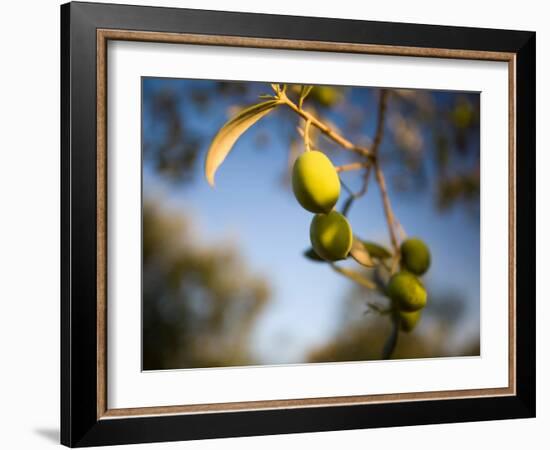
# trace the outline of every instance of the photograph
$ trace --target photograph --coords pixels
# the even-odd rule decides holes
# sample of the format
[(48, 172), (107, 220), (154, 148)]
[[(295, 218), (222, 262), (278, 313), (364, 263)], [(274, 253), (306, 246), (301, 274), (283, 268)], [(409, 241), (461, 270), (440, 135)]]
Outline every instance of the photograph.
[(141, 77), (142, 206), (142, 371), (250, 366), (260, 366), (480, 356), (480, 92), (385, 87), (317, 85), (295, 83)]

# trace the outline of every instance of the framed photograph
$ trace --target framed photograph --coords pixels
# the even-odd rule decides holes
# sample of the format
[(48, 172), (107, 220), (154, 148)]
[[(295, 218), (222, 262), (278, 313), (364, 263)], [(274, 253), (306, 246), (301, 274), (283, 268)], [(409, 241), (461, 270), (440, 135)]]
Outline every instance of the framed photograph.
[(61, 442), (71, 447), (535, 417), (535, 32), (84, 3), (71, 3), (61, 6), (61, 200), (62, 204), (61, 255)]

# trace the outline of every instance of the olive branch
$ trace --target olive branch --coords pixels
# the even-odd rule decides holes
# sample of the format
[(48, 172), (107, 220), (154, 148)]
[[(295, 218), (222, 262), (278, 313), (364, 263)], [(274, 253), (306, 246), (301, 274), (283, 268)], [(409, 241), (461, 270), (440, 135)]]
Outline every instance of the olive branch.
[[(360, 266), (368, 268), (381, 268), (391, 280), (386, 287), (381, 287), (366, 277), (359, 271), (338, 265), (330, 258), (319, 256), (314, 249), (308, 250), (305, 255), (311, 259), (323, 261), (327, 259), (332, 269), (337, 273), (370, 290), (377, 290), (390, 299), (390, 308), (384, 309), (369, 303), (369, 310), (391, 317), (392, 331), (384, 346), (382, 358), (387, 359), (391, 357), (396, 347), (400, 328), (409, 332), (419, 319), (419, 311), (425, 305), (426, 297), (423, 285), (413, 274), (422, 275), (429, 265), (429, 253), (425, 244), (417, 239), (407, 240), (405, 231), (397, 220), (392, 207), (384, 174), (379, 160), (379, 151), (384, 135), (385, 122), (389, 93), (387, 89), (380, 90), (376, 131), (370, 147), (356, 145), (314, 114), (304, 108), (304, 102), (315, 86), (302, 85), (296, 103), (287, 94), (287, 85), (271, 84), (273, 94), (259, 96), (263, 101), (244, 109), (226, 123), (216, 134), (208, 151), (205, 164), (205, 176), (209, 183), (214, 187), (214, 177), (217, 170), (231, 150), (237, 139), (253, 125), (278, 107), (284, 106), (292, 111), (304, 121), (304, 127), (298, 129), (304, 141), (305, 153), (312, 151), (311, 128), (313, 127), (344, 150), (356, 153), (360, 157), (360, 161), (334, 167), (329, 163), (335, 174), (351, 171), (362, 171), (362, 183), (359, 191), (352, 191), (337, 175), (339, 183), (343, 186), (348, 195), (341, 210), (342, 220), (347, 224), (346, 217), (353, 204), (367, 193), (372, 172), (380, 191), (392, 252), (376, 243), (362, 240), (353, 234), (348, 253)], [(325, 221), (325, 214), (317, 214), (312, 223), (317, 219)], [(413, 264), (418, 258), (419, 253), (421, 264)], [(408, 253), (402, 256), (403, 250)], [(312, 211), (319, 213), (327, 211)], [(399, 272), (400, 264), (403, 270)]]

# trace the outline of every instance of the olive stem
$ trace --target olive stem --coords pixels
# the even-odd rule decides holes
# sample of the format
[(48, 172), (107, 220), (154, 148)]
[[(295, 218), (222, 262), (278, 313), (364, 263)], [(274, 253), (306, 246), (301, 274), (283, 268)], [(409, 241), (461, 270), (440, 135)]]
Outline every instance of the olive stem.
[(311, 145), (310, 143), (311, 141), (309, 133), (310, 132), (311, 120), (306, 120), (305, 126), (304, 129), (304, 140), (305, 148), (306, 152), (311, 150)]
[(395, 224), (394, 215), (389, 198), (386, 185), (385, 178), (378, 164), (375, 164), (375, 175), (381, 192), (383, 203), (384, 210), (389, 231), (392, 245), (395, 255), (399, 255), (399, 246), (398, 241), (395, 230)]
[(287, 97), (285, 93), (281, 91), (279, 94), (279, 99), (299, 115), (306, 120), (306, 124), (308, 121), (320, 130), (325, 135), (345, 149), (355, 152), (369, 158), (373, 158), (372, 152), (367, 148), (356, 145), (335, 131), (310, 113), (299, 107)]
[(372, 151), (375, 158), (373, 163), (375, 175), (382, 197), (383, 205), (392, 245), (394, 252), (394, 256), (397, 260), (399, 253), (399, 244), (395, 228), (396, 224), (395, 218), (389, 197), (386, 183), (384, 175), (381, 169), (379, 161), (377, 157), (379, 148), (383, 138), (384, 132), (384, 120), (387, 107), (388, 91), (385, 89), (381, 89), (378, 113), (378, 122), (375, 137), (372, 148)]
[[(387, 107), (387, 90), (383, 89), (381, 92), (378, 115), (378, 119), (375, 137), (371, 151), (371, 164), (366, 164), (362, 167), (366, 167), (362, 186), (360, 190), (354, 193), (350, 192), (350, 196), (348, 200), (350, 208), (352, 202), (356, 199), (361, 197), (367, 193), (369, 180), (372, 168), (379, 166), (377, 165), (378, 150), (383, 138), (385, 114)], [(391, 216), (393, 222), (395, 222), (395, 217), (391, 211), (391, 205), (390, 205), (384, 178), (381, 169), (378, 167), (378, 172), (377, 181), (379, 181), (381, 177), (383, 184), (383, 193), (387, 198), (384, 203), (385, 212), (389, 208)], [(393, 226), (389, 224), (390, 236), (392, 235)], [(392, 239), (392, 246), (394, 241)]]
[(368, 167), (372, 164), (364, 162), (363, 162), (353, 162), (355, 163), (351, 163), (335, 167), (336, 172), (341, 172), (357, 170)]
[(399, 329), (399, 318), (394, 316), (392, 319), (392, 330), (390, 335), (384, 346), (382, 354), (382, 359), (389, 359), (391, 358), (396, 347), (398, 341)]

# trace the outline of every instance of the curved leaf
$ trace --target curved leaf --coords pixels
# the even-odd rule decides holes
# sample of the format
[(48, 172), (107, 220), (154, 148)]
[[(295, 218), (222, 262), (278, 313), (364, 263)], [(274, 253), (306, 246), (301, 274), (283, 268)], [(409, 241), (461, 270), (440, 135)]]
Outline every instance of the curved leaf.
[(362, 265), (366, 267), (374, 267), (377, 265), (373, 261), (369, 252), (360, 240), (354, 236), (351, 249), (350, 254), (355, 261)]
[(217, 170), (231, 150), (234, 144), (240, 136), (259, 120), (280, 104), (279, 100), (271, 100), (253, 105), (245, 109), (238, 114), (223, 125), (214, 138), (207, 153), (205, 164), (205, 177), (210, 185), (214, 187), (214, 177)]
[(365, 248), (369, 253), (371, 257), (382, 259), (386, 259), (392, 256), (390, 252), (384, 247), (376, 243), (368, 241), (362, 241), (362, 243)]
[(314, 86), (312, 85), (302, 85), (301, 88), (299, 98), (299, 106), (302, 107), (303, 102), (309, 94), (310, 93)]
[(369, 289), (376, 289), (376, 285), (371, 281), (363, 276), (360, 272), (355, 271), (346, 267), (337, 266), (333, 264), (332, 266), (334, 270), (344, 275), (350, 279), (363, 286)]
[(322, 258), (316, 253), (314, 249), (310, 247), (310, 248), (304, 251), (303, 254), (305, 257), (313, 261), (320, 262), (328, 262)]

